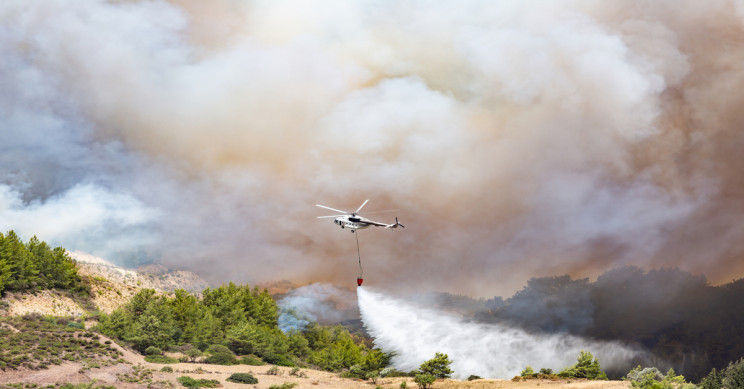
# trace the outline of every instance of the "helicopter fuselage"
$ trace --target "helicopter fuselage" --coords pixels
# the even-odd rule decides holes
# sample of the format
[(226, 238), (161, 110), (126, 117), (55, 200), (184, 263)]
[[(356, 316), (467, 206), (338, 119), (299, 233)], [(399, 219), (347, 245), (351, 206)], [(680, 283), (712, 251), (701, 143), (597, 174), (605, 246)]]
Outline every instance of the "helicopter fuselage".
[[(349, 228), (353, 233), (358, 229), (365, 229), (374, 226), (386, 228), (390, 228), (405, 227), (399, 223), (397, 217), (396, 218), (395, 223), (388, 224), (371, 220), (361, 216), (358, 213), (369, 200), (366, 200), (355, 212), (349, 212), (332, 208), (322, 205), (317, 204), (316, 206), (340, 213), (340, 215), (318, 216), (318, 218), (334, 218), (334, 223), (338, 225), (342, 228)], [(390, 212), (388, 211), (379, 211), (382, 212)]]
[(353, 230), (369, 228), (371, 224), (364, 221), (364, 218), (356, 216), (342, 216), (335, 219), (334, 223), (338, 225), (342, 228), (349, 228)]

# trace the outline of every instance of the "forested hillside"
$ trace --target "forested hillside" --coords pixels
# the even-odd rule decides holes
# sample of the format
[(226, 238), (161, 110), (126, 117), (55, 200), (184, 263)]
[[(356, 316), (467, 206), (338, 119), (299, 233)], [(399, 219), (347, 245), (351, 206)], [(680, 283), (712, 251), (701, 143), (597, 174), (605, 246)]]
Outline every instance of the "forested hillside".
[[(165, 350), (191, 350), (192, 355), (206, 351), (213, 362), (228, 364), (240, 362), (234, 355), (251, 355), (270, 363), (288, 366), (301, 365), (312, 365), (328, 371), (337, 371), (359, 365), (363, 371), (376, 371), (387, 365), (388, 357), (378, 349), (371, 349), (358, 337), (353, 336), (344, 326), (327, 327), (312, 323), (305, 329), (284, 334), (278, 327), (279, 307), (266, 290), (231, 283), (213, 289), (207, 288), (201, 294), (201, 299), (181, 288), (170, 296), (156, 293), (154, 289), (143, 289), (131, 298), (127, 304), (108, 315), (94, 311), (96, 307), (90, 306), (90, 314), (99, 316), (99, 331), (124, 342), (143, 353), (151, 346)], [(0, 292), (35, 292), (46, 289), (58, 289), (85, 296), (90, 294), (90, 280), (86, 281), (79, 275), (76, 263), (62, 247), (52, 248), (46, 243), (35, 237), (24, 243), (13, 230), (0, 235)]]
[(173, 297), (158, 295), (151, 289), (144, 289), (134, 296), (128, 304), (109, 315), (101, 315), (98, 328), (102, 333), (121, 340), (143, 353), (150, 348), (180, 350), (197, 355), (206, 350), (207, 362), (226, 364), (235, 364), (252, 359), (237, 359), (234, 355), (254, 355), (266, 362), (285, 366), (312, 365), (328, 371), (337, 371), (357, 365), (365, 372), (372, 372), (383, 368), (388, 362), (388, 357), (378, 349), (371, 349), (342, 326), (329, 327), (312, 324), (300, 331), (285, 333), (279, 330), (277, 321), (279, 310), (275, 302), (266, 290), (231, 284), (204, 290), (200, 299), (182, 290), (177, 290)]
[(78, 274), (75, 262), (62, 247), (51, 248), (47, 243), (34, 236), (25, 244), (15, 232), (11, 230), (5, 234), (0, 233), (0, 294), (7, 291), (20, 292), (27, 291), (31, 292), (46, 289), (58, 289), (69, 290), (77, 293), (88, 294), (89, 290)]

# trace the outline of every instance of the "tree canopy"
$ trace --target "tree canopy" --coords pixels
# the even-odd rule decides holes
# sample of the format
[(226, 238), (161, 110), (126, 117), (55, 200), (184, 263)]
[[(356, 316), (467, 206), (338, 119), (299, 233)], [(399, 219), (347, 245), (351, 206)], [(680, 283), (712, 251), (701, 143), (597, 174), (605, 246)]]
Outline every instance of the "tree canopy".
[[(164, 349), (182, 345), (192, 345), (204, 352), (213, 363), (231, 364), (238, 363), (234, 355), (255, 355), (269, 363), (287, 366), (293, 366), (299, 362), (308, 363), (329, 371), (339, 371), (357, 365), (368, 371), (376, 371), (386, 366), (389, 360), (380, 350), (368, 348), (342, 326), (327, 327), (313, 323), (302, 331), (282, 332), (277, 323), (279, 308), (267, 291), (231, 283), (212, 289), (208, 288), (203, 291), (201, 299), (183, 290), (176, 290), (172, 297), (160, 294), (151, 289), (144, 289), (131, 298), (129, 303), (107, 315), (102, 315), (98, 328), (103, 333), (128, 343), (141, 352), (152, 346)], [(193, 360), (201, 354), (194, 353)]]
[(51, 248), (46, 242), (39, 240), (35, 235), (25, 244), (21, 239), (12, 229), (5, 234), (0, 233), (0, 294), (7, 291), (18, 292), (27, 291), (31, 292), (46, 289), (61, 289), (89, 295), (89, 288), (77, 273), (76, 263), (62, 247)]
[(565, 368), (558, 373), (558, 376), (570, 378), (582, 378), (596, 380), (608, 380), (607, 376), (601, 369), (598, 359), (594, 358), (590, 352), (580, 351), (580, 354), (577, 358), (577, 363), (572, 366)]

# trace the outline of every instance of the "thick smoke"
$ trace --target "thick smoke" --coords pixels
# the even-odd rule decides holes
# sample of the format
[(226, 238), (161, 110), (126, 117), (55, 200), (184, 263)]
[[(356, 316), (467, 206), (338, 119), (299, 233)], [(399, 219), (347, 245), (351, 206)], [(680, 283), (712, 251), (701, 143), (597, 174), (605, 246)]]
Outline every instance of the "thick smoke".
[(463, 379), (473, 374), (488, 378), (500, 378), (507, 379), (519, 374), (528, 364), (537, 368), (550, 368), (556, 371), (574, 364), (581, 350), (588, 350), (598, 358), (602, 367), (609, 370), (627, 371), (632, 359), (642, 355), (640, 351), (616, 342), (604, 342), (587, 340), (576, 336), (563, 334), (531, 334), (520, 329), (500, 324), (485, 324), (466, 321), (460, 317), (440, 311), (425, 308), (360, 287), (357, 291), (362, 319), (367, 330), (375, 339), (375, 345), (387, 352), (394, 352), (393, 365), (401, 371), (409, 371), (417, 369), (421, 363), (433, 357), (436, 352), (446, 353), (452, 360), (453, 377)]
[[(352, 210), (369, 197), (368, 211), (396, 208), (405, 231), (361, 231), (367, 281), (390, 290), (433, 288), (487, 296), (513, 292), (531, 276), (562, 274), (585, 277), (619, 265), (672, 266), (706, 274), (716, 283), (743, 272), (744, 235), (741, 173), (744, 166), (741, 125), (744, 7), (740, 1), (500, 1), (422, 2), (253, 0), (91, 1), (82, 2), (6, 0), (0, 10), (0, 227), (127, 264), (154, 261), (199, 272), (211, 281), (255, 282), (269, 280), (354, 282), (354, 239), (333, 226), (313, 204)], [(394, 214), (380, 214), (379, 219), (390, 222)]]
[(289, 294), (278, 301), (281, 313), (278, 319), (279, 328), (285, 332), (305, 329), (311, 322), (317, 322), (321, 324), (330, 324), (358, 318), (358, 311), (356, 306), (351, 304), (354, 297), (350, 291), (327, 284), (316, 283), (291, 290)]

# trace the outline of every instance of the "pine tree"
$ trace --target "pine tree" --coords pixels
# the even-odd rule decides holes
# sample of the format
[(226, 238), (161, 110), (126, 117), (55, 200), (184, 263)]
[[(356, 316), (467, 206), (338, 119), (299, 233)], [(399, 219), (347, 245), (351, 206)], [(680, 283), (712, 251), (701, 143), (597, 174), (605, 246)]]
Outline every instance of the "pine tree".
[(726, 369), (722, 382), (723, 387), (730, 388), (744, 388), (744, 358), (734, 362), (730, 362)]
[(428, 374), (433, 376), (436, 378), (446, 378), (450, 377), (453, 372), (450, 368), (452, 361), (449, 359), (447, 354), (440, 353), (436, 352), (434, 358), (429, 360), (422, 363), (419, 369), (422, 374)]
[(4, 235), (0, 232), (0, 294), (5, 290), (6, 286), (9, 281), (11, 277), (11, 267), (9, 259), (5, 252), (7, 252), (6, 247), (8, 241)]
[(182, 341), (186, 343), (193, 343), (198, 331), (197, 327), (197, 323), (202, 314), (198, 300), (195, 296), (182, 289), (175, 290), (175, 297), (170, 300), (171, 309), (176, 326), (178, 326), (182, 332)]
[(51, 276), (50, 287), (55, 288), (62, 288), (85, 294), (90, 294), (90, 287), (84, 284), (81, 278), (77, 272), (76, 260), (72, 259), (65, 249), (61, 247), (57, 247), (52, 250), (52, 262), (48, 271)]
[(700, 385), (699, 385), (701, 389), (720, 389), (722, 386), (722, 382), (724, 375), (720, 372), (713, 368), (709, 374), (701, 380)]
[(198, 321), (196, 327), (196, 334), (192, 342), (201, 349), (204, 349), (210, 345), (214, 344), (218, 344), (223, 341), (225, 336), (224, 331), (224, 326), (221, 320), (214, 315), (210, 310), (206, 309), (201, 317)]
[(564, 368), (558, 375), (562, 377), (577, 378), (582, 378), (598, 380), (606, 380), (608, 379), (605, 373), (601, 369), (598, 359), (594, 358), (591, 353), (582, 350), (577, 359), (577, 363), (570, 367)]
[(33, 260), (33, 257), (16, 233), (11, 230), (5, 235), (5, 239), (0, 256), (5, 258), (10, 266), (10, 277), (7, 282), (6, 287), (7, 290), (18, 291), (33, 289), (38, 286), (38, 270)]

